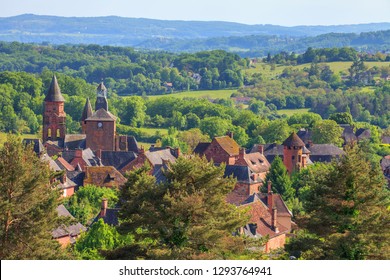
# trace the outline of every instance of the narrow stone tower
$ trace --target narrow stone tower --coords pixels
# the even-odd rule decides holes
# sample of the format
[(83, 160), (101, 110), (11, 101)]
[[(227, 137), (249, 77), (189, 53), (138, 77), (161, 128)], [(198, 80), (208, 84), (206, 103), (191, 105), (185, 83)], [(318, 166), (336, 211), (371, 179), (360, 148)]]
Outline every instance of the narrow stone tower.
[(304, 142), (303, 142), (295, 132), (293, 132), (283, 143), (284, 148), (283, 151), (283, 162), (287, 170), (290, 175), (295, 171), (297, 171), (304, 166), (302, 155), (303, 155), (303, 149), (305, 146)]
[(64, 104), (65, 100), (62, 95), (58, 84), (56, 76), (54, 75), (51, 82), (49, 89), (44, 100), (43, 126), (43, 143), (49, 140), (54, 141), (64, 141), (66, 132), (66, 114), (64, 110)]

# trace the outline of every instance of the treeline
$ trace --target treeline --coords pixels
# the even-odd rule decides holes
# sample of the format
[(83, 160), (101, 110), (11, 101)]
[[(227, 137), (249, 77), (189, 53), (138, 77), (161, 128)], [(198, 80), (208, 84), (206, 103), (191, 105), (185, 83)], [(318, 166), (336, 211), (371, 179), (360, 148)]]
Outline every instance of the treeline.
[(115, 92), (120, 95), (155, 95), (169, 93), (173, 91), (181, 91), (207, 89), (221, 89), (241, 86), (244, 81), (240, 70), (244, 67), (248, 67), (249, 61), (241, 58), (237, 55), (223, 51), (215, 51), (192, 54), (172, 54), (164, 52), (142, 52), (126, 47), (116, 47), (92, 45), (83, 45), (71, 46), (67, 45), (53, 46), (45, 46), (28, 44), (0, 42), (0, 71), (23, 71), (33, 73), (40, 73), (46, 69), (66, 74), (75, 78), (81, 78), (90, 83), (103, 81)]
[(290, 53), (302, 53), (306, 51), (308, 47), (313, 48), (338, 48), (351, 47), (358, 51), (378, 52), (390, 50), (390, 30), (383, 30), (385, 31), (363, 32), (359, 34), (353, 33), (329, 33), (316, 36), (309, 36), (305, 37), (297, 36), (293, 36), (285, 34), (281, 35), (261, 35), (239, 36), (231, 36), (201, 39), (169, 39), (165, 38), (151, 39), (141, 43), (136, 47), (152, 50), (160, 50), (176, 52), (193, 52), (218, 49), (224, 50), (238, 54), (243, 57), (264, 57), (269, 53), (273, 55), (283, 52)]
[(315, 49), (310, 47), (302, 54), (297, 54), (293, 52), (291, 53), (284, 51), (281, 52), (272, 56), (269, 52), (267, 56), (263, 61), (272, 64), (295, 65), (300, 64), (324, 62), (347, 61), (351, 61), (355, 60), (359, 57), (363, 61), (390, 61), (390, 55), (379, 52), (373, 54), (369, 53), (362, 53), (351, 47), (333, 48), (321, 48)]

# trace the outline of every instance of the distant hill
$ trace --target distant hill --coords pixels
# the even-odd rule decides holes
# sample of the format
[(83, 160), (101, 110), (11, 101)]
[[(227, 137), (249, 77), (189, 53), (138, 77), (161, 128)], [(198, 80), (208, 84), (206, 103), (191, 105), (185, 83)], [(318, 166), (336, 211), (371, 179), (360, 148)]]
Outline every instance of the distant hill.
[[(369, 32), (383, 30), (390, 30), (390, 23), (378, 23), (347, 25), (321, 26), (303, 26), (287, 27), (275, 25), (249, 25), (229, 22), (207, 21), (173, 21), (138, 18), (125, 18), (113, 16), (105, 17), (69, 17), (43, 16), (26, 14), (19, 16), (0, 18), (0, 41), (10, 41), (58, 44), (90, 44), (128, 46), (176, 51), (193, 51), (215, 49), (219, 48), (243, 54), (255, 53), (262, 54), (270, 51), (291, 50), (300, 51), (307, 48), (306, 44), (313, 40), (312, 44), (316, 44), (317, 40), (323, 41), (330, 40), (329, 46), (343, 46), (350, 43), (362, 32)], [(329, 33), (349, 33), (340, 35), (329, 35), (324, 38), (315, 36)], [(307, 37), (315, 37), (311, 39)]]

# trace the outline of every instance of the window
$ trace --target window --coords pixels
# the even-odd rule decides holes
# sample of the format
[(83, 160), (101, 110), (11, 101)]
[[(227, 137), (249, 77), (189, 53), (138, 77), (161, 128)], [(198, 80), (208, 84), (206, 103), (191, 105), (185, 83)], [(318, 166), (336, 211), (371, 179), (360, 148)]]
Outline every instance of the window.
[(51, 129), (49, 128), (47, 132), (47, 136), (50, 137), (51, 137)]
[(60, 129), (57, 129), (56, 136), (58, 139), (60, 136)]
[(292, 160), (295, 160), (295, 156), (292, 156)]

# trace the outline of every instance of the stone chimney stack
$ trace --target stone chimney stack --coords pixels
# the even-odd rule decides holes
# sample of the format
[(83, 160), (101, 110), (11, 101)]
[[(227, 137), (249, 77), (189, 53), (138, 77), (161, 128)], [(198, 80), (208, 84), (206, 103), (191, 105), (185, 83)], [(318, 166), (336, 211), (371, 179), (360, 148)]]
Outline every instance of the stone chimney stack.
[(231, 131), (229, 131), (225, 134), (228, 136), (233, 139), (233, 132)]
[(258, 152), (261, 154), (265, 153), (264, 152), (264, 145), (260, 144), (258, 144)]
[(105, 198), (103, 198), (101, 207), (100, 218), (102, 218), (106, 216), (106, 212), (108, 207), (108, 200)]
[(272, 222), (272, 228), (275, 232), (276, 233), (280, 232), (279, 231), (278, 227), (277, 226), (277, 209), (275, 208), (273, 208), (272, 211), (271, 224)]
[(272, 185), (271, 181), (268, 181), (268, 187), (267, 200), (268, 208), (271, 215), (273, 212), (274, 205), (273, 204), (273, 198)]
[(82, 151), (84, 150), (80, 149), (76, 149), (75, 152), (74, 157), (77, 158), (82, 158)]

